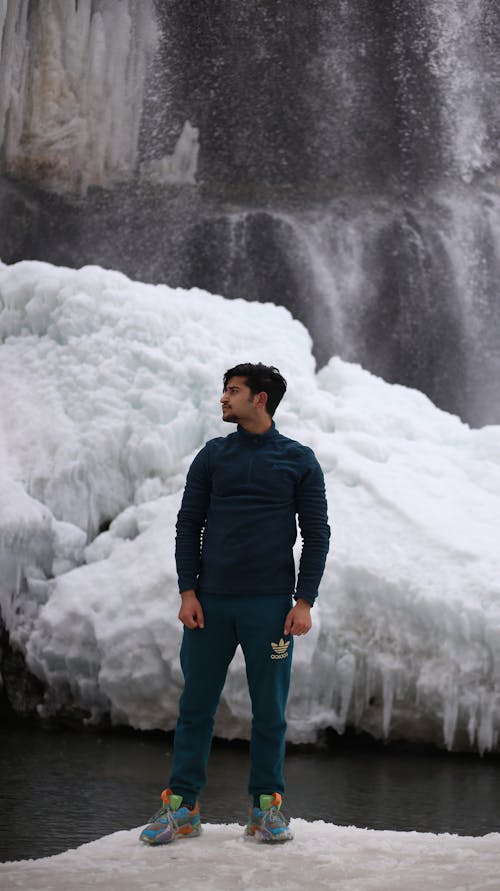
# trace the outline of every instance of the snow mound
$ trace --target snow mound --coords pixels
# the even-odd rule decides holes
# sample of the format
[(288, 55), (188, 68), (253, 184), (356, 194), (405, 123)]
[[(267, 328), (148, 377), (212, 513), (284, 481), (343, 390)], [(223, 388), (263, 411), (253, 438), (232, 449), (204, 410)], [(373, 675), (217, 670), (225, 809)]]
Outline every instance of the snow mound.
[[(48, 686), (41, 713), (51, 714), (69, 700), (87, 710), (92, 721), (109, 712), (113, 721), (143, 728), (173, 728), (181, 684), (178, 654), (180, 636), (173, 550), (174, 525), (188, 462), (207, 438), (231, 432), (219, 419), (218, 401), (224, 369), (242, 360), (275, 363), (289, 380), (289, 390), (275, 417), (279, 431), (312, 446), (324, 468), (334, 537), (311, 634), (297, 642), (289, 710), (289, 739), (313, 742), (321, 728), (353, 726), (379, 737), (404, 738), (481, 751), (497, 748), (500, 713), (500, 558), (497, 541), (500, 516), (500, 427), (471, 430), (457, 418), (437, 409), (423, 394), (384, 382), (358, 367), (335, 358), (316, 374), (308, 332), (282, 307), (133, 282), (119, 273), (94, 267), (72, 270), (33, 261), (0, 267), (0, 521), (0, 608), (12, 642), (25, 653), (29, 667)], [(223, 737), (249, 736), (249, 704), (242, 657), (238, 651), (229, 673), (215, 731)]]

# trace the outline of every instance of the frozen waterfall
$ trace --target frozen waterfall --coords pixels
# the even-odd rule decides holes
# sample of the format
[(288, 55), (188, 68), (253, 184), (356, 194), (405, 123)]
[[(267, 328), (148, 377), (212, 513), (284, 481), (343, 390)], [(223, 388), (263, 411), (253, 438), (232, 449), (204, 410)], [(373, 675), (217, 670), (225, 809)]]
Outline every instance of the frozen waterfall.
[(103, 4), (87, 0), (70, 3), (47, 0), (36, 5), (28, 0), (4, 0), (0, 9), (1, 66), (0, 71), (0, 142), (3, 146), (5, 168), (9, 174), (50, 189), (85, 191), (91, 186), (108, 186), (131, 178), (136, 172), (147, 66), (157, 46), (157, 31), (152, 0), (112, 0)]

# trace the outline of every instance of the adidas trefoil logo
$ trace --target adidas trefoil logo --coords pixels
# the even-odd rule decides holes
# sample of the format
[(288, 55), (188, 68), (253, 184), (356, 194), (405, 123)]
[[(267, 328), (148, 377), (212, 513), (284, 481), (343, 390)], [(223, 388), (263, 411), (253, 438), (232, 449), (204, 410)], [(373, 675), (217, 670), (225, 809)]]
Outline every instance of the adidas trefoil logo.
[(288, 649), (290, 642), (284, 642), (282, 637), (278, 643), (271, 642), (271, 646), (274, 652), (271, 655), (271, 659), (284, 659), (288, 657)]

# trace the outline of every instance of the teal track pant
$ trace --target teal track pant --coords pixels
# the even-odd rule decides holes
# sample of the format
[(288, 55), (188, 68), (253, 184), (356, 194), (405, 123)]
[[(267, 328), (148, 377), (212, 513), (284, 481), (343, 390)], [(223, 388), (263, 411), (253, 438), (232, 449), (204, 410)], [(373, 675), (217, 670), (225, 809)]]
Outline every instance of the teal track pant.
[(285, 636), (284, 647), (280, 647), (286, 615), (293, 604), (289, 595), (244, 597), (234, 596), (205, 595), (200, 597), (205, 621), (204, 629), (185, 629), (181, 650), (181, 664), (185, 684), (179, 705), (179, 715), (175, 735), (172, 771), (169, 785), (173, 792), (183, 796), (188, 803), (194, 802), (205, 784), (216, 709), (221, 695), (229, 665), (239, 643), (243, 649), (248, 685), (252, 706), (252, 727), (250, 747), (250, 774), (248, 790), (254, 798), (261, 793), (284, 792), (283, 769), (286, 727), (285, 711), (289, 687), (293, 645), (293, 638)]

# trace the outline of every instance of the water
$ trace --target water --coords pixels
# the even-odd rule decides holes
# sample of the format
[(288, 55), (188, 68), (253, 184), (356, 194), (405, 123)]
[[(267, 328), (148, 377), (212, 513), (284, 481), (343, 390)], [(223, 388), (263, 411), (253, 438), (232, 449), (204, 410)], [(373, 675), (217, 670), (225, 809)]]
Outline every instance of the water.
[[(39, 728), (16, 726), (5, 730), (0, 741), (0, 775), (3, 803), (0, 815), (0, 861), (49, 856), (117, 831), (142, 825), (158, 807), (160, 790), (167, 784), (173, 738), (159, 734), (127, 734), (62, 731), (48, 732)], [(289, 751), (286, 764), (287, 793), (286, 810), (290, 816), (377, 829), (481, 835), (500, 830), (500, 759), (413, 750), (406, 748), (369, 746), (344, 739), (327, 751)], [(246, 790), (248, 763), (247, 744), (215, 742), (209, 768), (209, 780), (202, 799), (203, 819), (207, 822), (243, 822), (248, 805)]]

